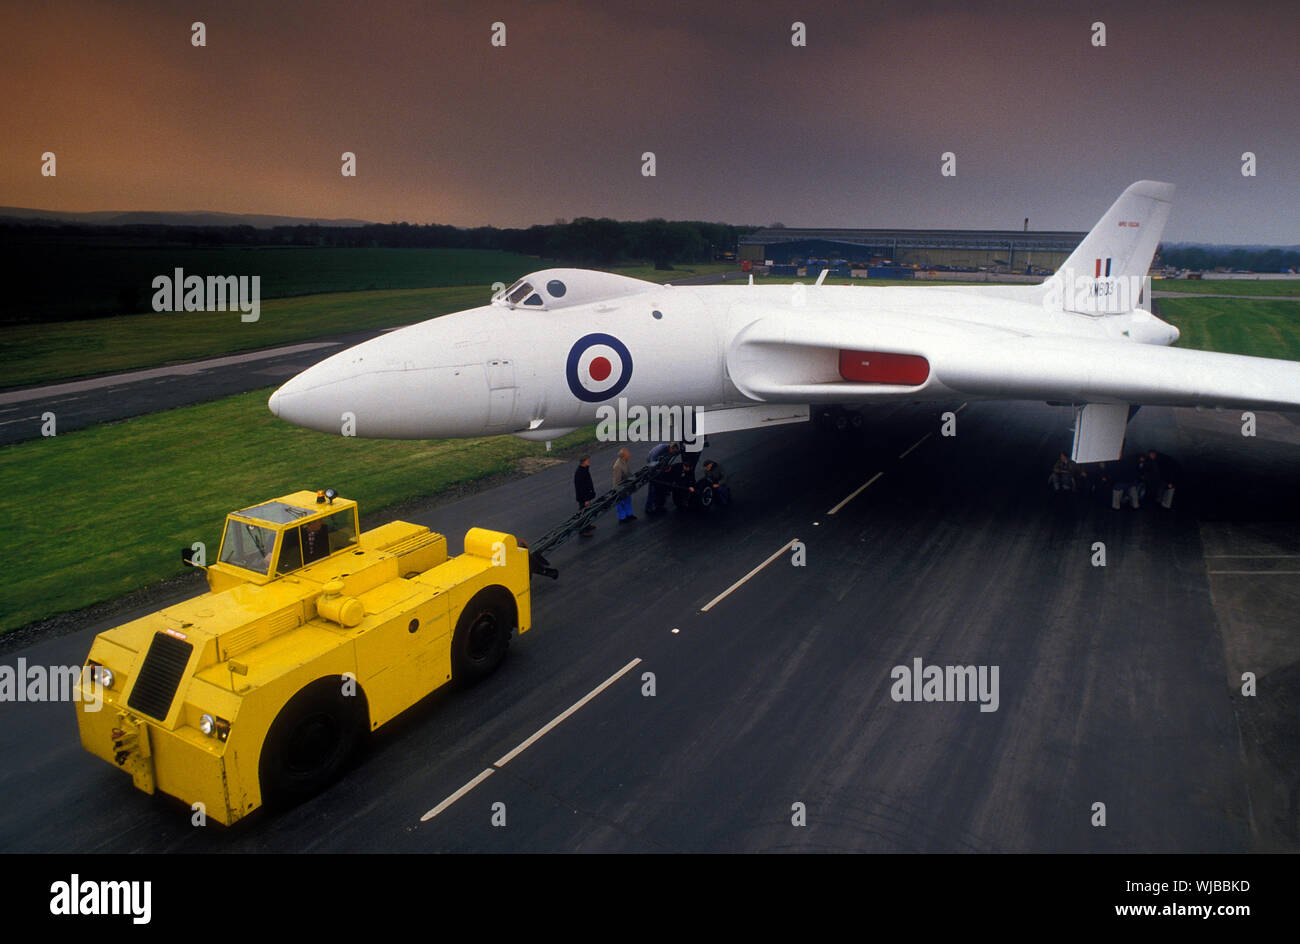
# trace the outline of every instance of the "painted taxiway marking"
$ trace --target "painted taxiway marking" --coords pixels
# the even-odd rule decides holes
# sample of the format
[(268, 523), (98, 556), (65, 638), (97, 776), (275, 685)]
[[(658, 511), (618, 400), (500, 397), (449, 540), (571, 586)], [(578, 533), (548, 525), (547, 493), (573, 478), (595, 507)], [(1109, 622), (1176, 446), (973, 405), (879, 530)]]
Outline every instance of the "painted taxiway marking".
[(884, 474), (883, 472), (878, 472), (874, 476), (827, 512), (827, 515), (834, 515)]
[(898, 456), (899, 459), (905, 458), (907, 455), (918, 447), (932, 435), (932, 433), (928, 433)]
[(427, 821), (437, 816), (475, 788), (495, 772), (493, 768), (487, 768), (478, 775), (421, 817), (422, 822)]
[(479, 785), (495, 772), (500, 769), (585, 705), (636, 666), (643, 661), (638, 657), (632, 660), (520, 744), (436, 806), (421, 816), (421, 822), (426, 822), (440, 814)]
[(709, 602), (700, 611), (707, 612), (712, 608), (761, 571), (793, 546), (799, 539), (793, 538), (747, 574)]

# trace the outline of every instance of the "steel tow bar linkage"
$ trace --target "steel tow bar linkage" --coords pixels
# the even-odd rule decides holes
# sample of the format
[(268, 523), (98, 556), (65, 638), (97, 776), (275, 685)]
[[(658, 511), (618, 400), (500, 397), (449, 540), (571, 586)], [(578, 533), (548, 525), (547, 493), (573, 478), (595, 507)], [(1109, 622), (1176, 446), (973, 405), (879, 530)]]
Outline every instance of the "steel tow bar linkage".
[[(617, 503), (623, 496), (631, 494), (644, 484), (665, 472), (676, 462), (680, 462), (681, 454), (677, 452), (655, 463), (645, 465), (629, 478), (592, 501), (561, 524), (527, 546), (531, 572), (557, 580), (560, 572), (545, 559), (544, 554), (563, 543), (575, 534), (587, 528), (602, 514)], [(664, 486), (672, 485), (670, 481), (663, 481)]]

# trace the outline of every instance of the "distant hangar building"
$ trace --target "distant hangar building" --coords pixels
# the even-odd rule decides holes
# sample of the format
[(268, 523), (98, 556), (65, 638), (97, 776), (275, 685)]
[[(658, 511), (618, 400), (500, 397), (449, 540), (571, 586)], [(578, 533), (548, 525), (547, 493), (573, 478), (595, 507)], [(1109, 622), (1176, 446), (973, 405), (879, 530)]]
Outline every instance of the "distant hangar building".
[(1086, 236), (1086, 232), (1040, 231), (864, 229), (823, 229), (770, 227), (739, 237), (738, 258), (760, 264), (770, 261), (777, 265), (800, 263), (809, 258), (833, 260), (842, 259), (850, 263), (870, 264), (888, 260), (895, 266), (944, 267), (959, 269), (999, 269), (1021, 272), (1055, 271)]

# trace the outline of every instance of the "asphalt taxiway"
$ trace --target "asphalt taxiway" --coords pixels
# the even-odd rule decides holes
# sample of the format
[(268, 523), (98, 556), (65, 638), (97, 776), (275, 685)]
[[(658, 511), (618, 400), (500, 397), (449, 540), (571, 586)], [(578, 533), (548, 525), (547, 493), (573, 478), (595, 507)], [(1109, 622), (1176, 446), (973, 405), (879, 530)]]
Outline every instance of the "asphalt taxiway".
[[(286, 813), (260, 811), (234, 828), (194, 827), (184, 805), (135, 791), (128, 778), (80, 749), (72, 704), (1, 704), (0, 848), (9, 851), (1034, 851), (1227, 852), (1297, 850), (1299, 756), (1296, 610), (1300, 507), (1292, 485), (1300, 427), (1283, 415), (1260, 414), (1258, 437), (1244, 440), (1235, 415), (1144, 408), (1130, 426), (1129, 444), (1176, 455), (1185, 470), (1174, 507), (1111, 510), (1107, 496), (1051, 495), (1046, 482), (1052, 460), (1068, 439), (1069, 411), (1037, 404), (972, 403), (957, 412), (957, 436), (941, 436), (939, 414), (957, 404), (872, 408), (861, 436), (824, 434), (808, 424), (715, 436), (709, 452), (723, 464), (736, 494), (731, 508), (646, 517), (640, 493), (632, 524), (605, 517), (591, 539), (575, 538), (549, 555), (560, 580), (534, 579), (534, 629), (515, 641), (501, 671), (469, 690), (440, 690), (377, 734), (364, 761), (323, 794)], [(453, 552), (472, 524), (537, 537), (572, 511), (571, 465), (567, 462), (453, 502), (401, 514), (448, 534)], [(923, 664), (999, 667), (998, 703), (897, 701), (891, 694), (895, 666)], [(160, 595), (77, 632), (4, 654), (3, 663), (80, 664), (95, 633), (167, 602)], [(615, 446), (594, 451), (596, 485), (606, 484)], [(1241, 694), (1244, 672), (1256, 673), (1258, 695)]]
[(332, 354), (379, 335), (383, 331), (367, 331), (200, 360), (43, 385), (0, 391), (0, 446), (41, 437), (46, 414), (54, 414), (57, 432), (67, 432), (99, 424), (217, 399), (281, 383)]

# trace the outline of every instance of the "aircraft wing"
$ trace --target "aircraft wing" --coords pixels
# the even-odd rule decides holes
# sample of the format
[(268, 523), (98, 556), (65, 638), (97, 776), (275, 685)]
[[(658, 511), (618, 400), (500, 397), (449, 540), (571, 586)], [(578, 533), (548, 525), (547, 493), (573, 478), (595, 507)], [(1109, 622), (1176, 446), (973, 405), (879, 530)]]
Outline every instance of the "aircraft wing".
[(846, 403), (888, 399), (911, 400), (969, 398), (1300, 411), (1300, 362), (1209, 352), (1138, 343), (1129, 340), (1042, 335), (939, 318), (920, 320), (883, 317), (853, 324), (842, 318), (808, 313), (798, 319), (760, 318), (739, 331), (727, 350), (728, 373), (741, 392), (756, 400), (793, 403)]

